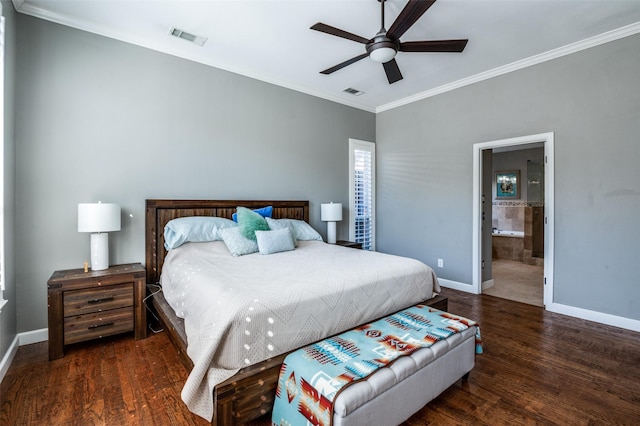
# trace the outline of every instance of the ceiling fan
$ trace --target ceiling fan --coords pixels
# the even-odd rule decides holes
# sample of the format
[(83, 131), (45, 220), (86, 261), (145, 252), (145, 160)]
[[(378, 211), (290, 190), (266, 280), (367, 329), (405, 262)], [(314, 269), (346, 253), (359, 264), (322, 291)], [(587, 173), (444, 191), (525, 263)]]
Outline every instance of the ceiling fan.
[(339, 70), (368, 56), (372, 60), (383, 65), (389, 84), (393, 84), (403, 78), (395, 58), (398, 51), (405, 52), (462, 52), (467, 44), (468, 39), (400, 42), (400, 37), (434, 4), (436, 0), (409, 0), (388, 31), (385, 29), (384, 16), (384, 6), (385, 0), (378, 0), (381, 4), (381, 28), (373, 38), (368, 39), (322, 23), (315, 23), (310, 29), (336, 36), (364, 44), (366, 52), (320, 72), (327, 75)]

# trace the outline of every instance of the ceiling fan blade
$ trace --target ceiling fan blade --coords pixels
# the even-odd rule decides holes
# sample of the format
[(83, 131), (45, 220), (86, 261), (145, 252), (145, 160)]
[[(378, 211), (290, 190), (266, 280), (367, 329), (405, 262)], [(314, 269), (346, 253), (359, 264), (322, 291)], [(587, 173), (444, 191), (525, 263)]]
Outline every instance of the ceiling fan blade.
[(363, 44), (367, 44), (370, 40), (337, 28), (321, 23), (317, 23), (310, 27), (310, 29), (325, 33), (357, 42)]
[(461, 39), (457, 40), (445, 40), (423, 41), (415, 41), (400, 43), (399, 47), (399, 51), (406, 52), (462, 52), (464, 49), (468, 41), (467, 39)]
[(327, 75), (339, 70), (360, 60), (369, 56), (365, 53), (350, 59), (332, 67), (322, 71), (320, 73)]
[(387, 32), (387, 37), (398, 40), (435, 2), (435, 0), (409, 0), (403, 9)]
[(390, 85), (398, 81), (403, 79), (402, 75), (395, 59), (395, 58), (383, 64), (384, 69)]

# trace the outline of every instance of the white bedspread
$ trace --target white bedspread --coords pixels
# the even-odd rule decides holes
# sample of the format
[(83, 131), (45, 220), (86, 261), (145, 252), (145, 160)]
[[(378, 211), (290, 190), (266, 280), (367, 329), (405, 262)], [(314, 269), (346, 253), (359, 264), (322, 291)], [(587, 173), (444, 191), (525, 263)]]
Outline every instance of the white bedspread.
[(188, 355), (195, 364), (182, 391), (182, 398), (191, 411), (210, 421), (213, 415), (212, 391), (215, 386), (233, 375), (240, 369), (392, 313), (430, 298), (440, 290), (434, 271), (417, 260), (338, 246), (316, 241), (300, 241), (296, 250), (268, 255), (255, 254), (238, 257), (232, 257), (222, 241), (207, 243), (190, 243), (170, 251), (165, 259), (161, 279), (165, 298), (179, 316), (184, 318), (188, 344)]

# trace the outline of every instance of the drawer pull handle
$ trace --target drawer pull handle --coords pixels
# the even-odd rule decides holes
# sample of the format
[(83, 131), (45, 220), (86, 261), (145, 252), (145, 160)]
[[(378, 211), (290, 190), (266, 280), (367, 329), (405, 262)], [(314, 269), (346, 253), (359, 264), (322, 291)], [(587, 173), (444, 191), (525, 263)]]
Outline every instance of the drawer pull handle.
[(91, 325), (86, 328), (90, 329), (94, 329), (102, 327), (106, 327), (114, 325), (114, 322), (106, 322), (108, 323), (103, 323), (99, 324)]
[(90, 304), (94, 304), (101, 303), (113, 300), (115, 298), (112, 296), (108, 296), (110, 297), (106, 297), (97, 299), (88, 300), (89, 305)]

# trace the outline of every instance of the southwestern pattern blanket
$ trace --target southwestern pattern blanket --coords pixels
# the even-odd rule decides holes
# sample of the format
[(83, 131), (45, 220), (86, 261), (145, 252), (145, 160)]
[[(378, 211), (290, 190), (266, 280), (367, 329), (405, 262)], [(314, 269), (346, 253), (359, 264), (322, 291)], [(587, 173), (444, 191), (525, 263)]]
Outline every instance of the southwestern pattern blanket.
[[(333, 403), (339, 392), (351, 383), (364, 379), (379, 369), (389, 365), (401, 356), (408, 355), (421, 348), (428, 347), (454, 334), (476, 325), (474, 321), (423, 305), (417, 305), (374, 322), (303, 348), (287, 356), (282, 366), (279, 378), (272, 418), (272, 425), (284, 425), (307, 424), (330, 426), (333, 415)], [(479, 328), (476, 330), (476, 353), (482, 353)]]

